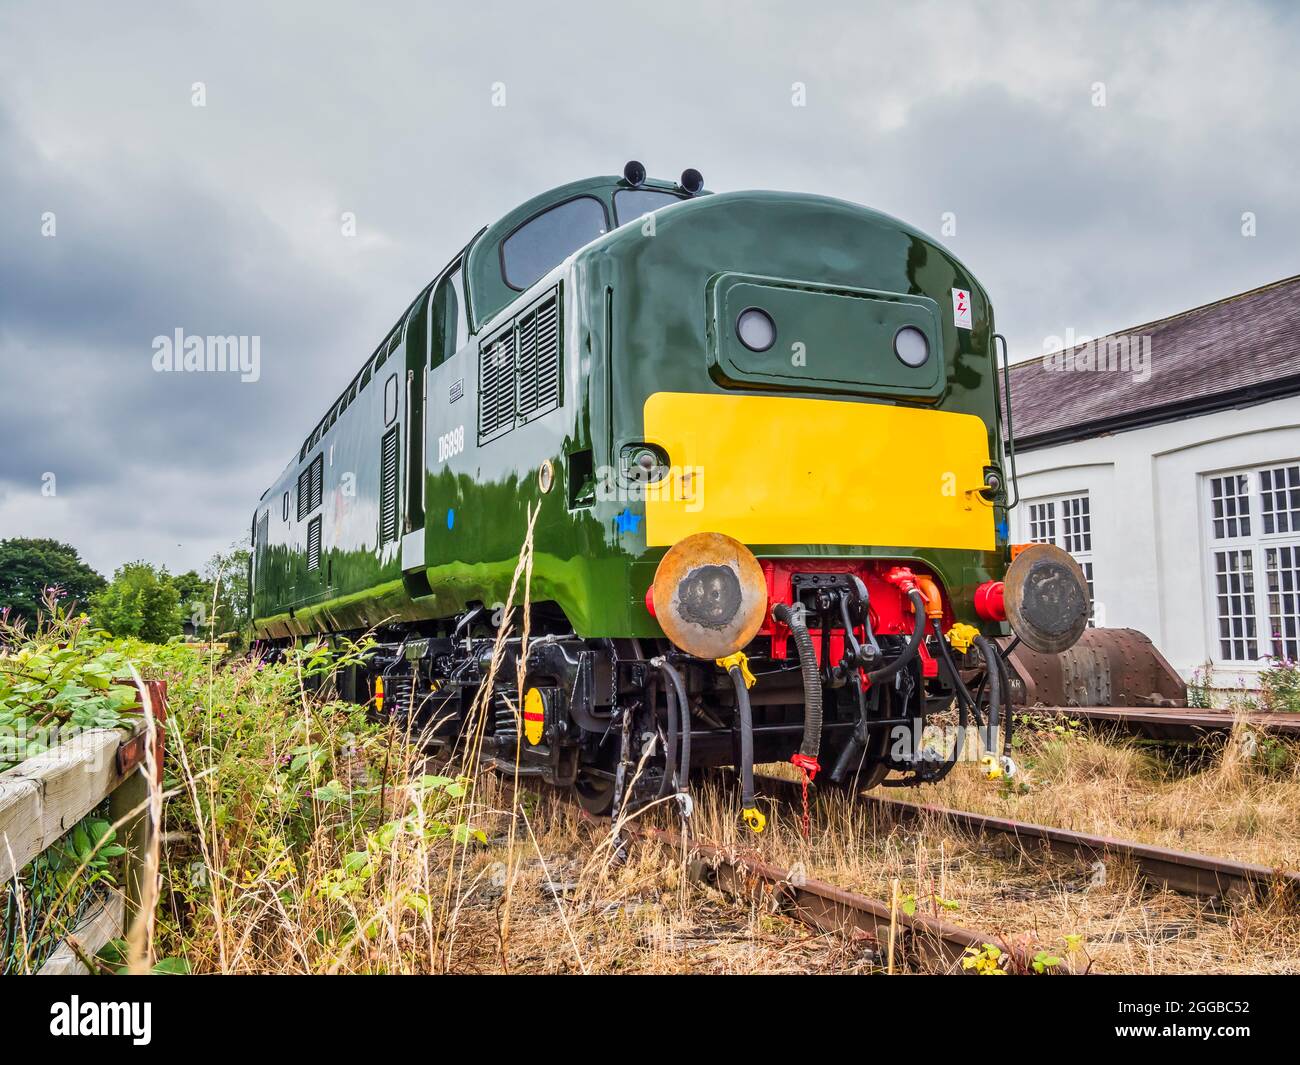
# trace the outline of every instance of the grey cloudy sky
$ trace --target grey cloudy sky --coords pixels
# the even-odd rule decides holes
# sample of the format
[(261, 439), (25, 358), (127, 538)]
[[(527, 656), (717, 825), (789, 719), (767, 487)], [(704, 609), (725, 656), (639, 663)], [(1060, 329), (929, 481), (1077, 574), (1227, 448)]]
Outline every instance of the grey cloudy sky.
[[(695, 165), (713, 189), (774, 188), (821, 192), (874, 206), (937, 235), (945, 212), (956, 213), (956, 234), (942, 238), (984, 282), (1016, 357), (1038, 353), (1046, 336), (1120, 329), (1299, 272), (1299, 6), (1234, 2), (1182, 4), (711, 4), (705, 0), (626, 4), (57, 3), (10, 2), (0, 15), (0, 536), (53, 536), (74, 543), (101, 572), (138, 557), (188, 569), (246, 532), (256, 499), (417, 290), (479, 227), (542, 189), (640, 159), (663, 178)], [(151, 339), (176, 331), (261, 336), (262, 380), (153, 372)], [(341, 235), (342, 213), (356, 213), (357, 236)], [(792, 83), (806, 84), (806, 107), (792, 107)], [(206, 107), (192, 107), (192, 83), (205, 83)], [(491, 106), (494, 82), (506, 85), (506, 107)], [(1257, 236), (1241, 235), (1245, 211), (1255, 212)], [(55, 214), (55, 236), (41, 234), (46, 211)], [(57, 477), (55, 496), (41, 495), (46, 473)]]

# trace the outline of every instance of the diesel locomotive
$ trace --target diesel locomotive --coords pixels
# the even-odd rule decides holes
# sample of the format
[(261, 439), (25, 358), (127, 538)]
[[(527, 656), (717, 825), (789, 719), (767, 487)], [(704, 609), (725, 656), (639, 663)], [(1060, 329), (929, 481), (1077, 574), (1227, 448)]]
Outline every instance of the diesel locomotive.
[[(536, 196), (475, 235), (411, 302), (261, 498), (252, 521), (251, 615), (264, 646), (373, 633), (374, 656), (339, 679), (345, 696), (374, 703), (443, 748), (472, 743), (484, 762), (574, 790), (588, 810), (607, 811), (677, 795), (686, 809), (694, 770), (731, 764), (742, 776), (744, 820), (761, 830), (750, 771), (755, 763), (790, 759), (807, 774), (866, 787), (937, 781), (971, 750), (921, 741), (933, 714), (977, 730), (982, 754), (1009, 769), (1009, 674), (997, 637), (1013, 636), (1043, 654), (1067, 649), (1086, 626), (1090, 599), (1081, 569), (1060, 549), (1038, 544), (1012, 557), (1005, 514), (1015, 502), (1014, 455), (1004, 449), (1004, 358), (987, 292), (954, 255), (914, 228), (868, 208), (818, 195), (762, 191), (707, 193), (697, 170), (663, 182), (631, 162), (622, 175), (579, 180)], [(527, 598), (511, 588), (531, 519)]]

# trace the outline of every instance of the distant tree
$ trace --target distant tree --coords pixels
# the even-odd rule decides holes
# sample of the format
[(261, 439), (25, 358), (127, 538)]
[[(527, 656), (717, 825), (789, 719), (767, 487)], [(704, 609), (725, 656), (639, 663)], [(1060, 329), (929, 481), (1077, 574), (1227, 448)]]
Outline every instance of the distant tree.
[(15, 538), (0, 541), (0, 609), (9, 608), (13, 619), (19, 617), (31, 622), (37, 617), (45, 588), (58, 587), (62, 603), (76, 601), (86, 605), (93, 594), (106, 586), (104, 578), (81, 560), (75, 547), (50, 539), (33, 539)]
[(118, 637), (134, 636), (148, 642), (161, 643), (180, 633), (182, 621), (179, 593), (165, 569), (158, 569), (143, 561), (124, 565), (115, 572), (113, 582), (92, 598), (91, 611), (95, 623)]
[(211, 610), (213, 594), (212, 582), (203, 578), (195, 570), (171, 577), (172, 585), (177, 589), (182, 617), (182, 621), (190, 623), (198, 633), (208, 628), (206, 619)]
[(210, 613), (214, 586), (216, 588), (217, 600), (215, 623), (212, 628), (216, 635), (232, 632), (241, 632), (249, 622), (248, 600), (248, 576), (251, 553), (247, 541), (235, 541), (228, 549), (213, 556), (206, 565), (204, 572), (207, 600), (206, 610)]

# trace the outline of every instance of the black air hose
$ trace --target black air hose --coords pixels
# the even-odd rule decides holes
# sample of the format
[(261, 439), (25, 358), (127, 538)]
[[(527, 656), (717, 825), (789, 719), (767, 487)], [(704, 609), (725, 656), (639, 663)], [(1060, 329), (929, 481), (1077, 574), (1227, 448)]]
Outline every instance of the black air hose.
[(1012, 691), (1006, 658), (1000, 654), (996, 656), (1002, 685), (1005, 708), (1003, 724), (1003, 752), (1009, 759), (1012, 751), (1013, 710), (1012, 699)]
[(904, 650), (891, 662), (867, 674), (868, 681), (874, 685), (893, 678), (899, 671), (910, 663), (917, 655), (926, 635), (927, 620), (925, 599), (918, 590), (914, 589), (908, 593), (916, 616), (914, 630)]
[(974, 717), (977, 727), (983, 725), (978, 706), (978, 701), (983, 689), (983, 681), (974, 696), (959, 675), (958, 669), (947, 640), (943, 637), (941, 619), (934, 619), (932, 625), (933, 632), (940, 648), (940, 658), (950, 678), (958, 702), (961, 725), (965, 726), (967, 717), (967, 708)]
[(688, 790), (691, 758), (691, 719), (689, 702), (684, 681), (679, 671), (662, 656), (652, 660), (651, 664), (656, 666), (665, 677), (671, 690), (670, 697), (675, 694), (675, 699), (680, 715), (680, 751), (677, 768), (679, 790), (684, 791)]
[[(675, 779), (677, 771), (679, 716), (677, 695), (670, 681), (665, 677), (664, 693), (668, 722), (668, 730), (665, 742), (664, 773), (657, 798), (663, 799), (675, 791)], [(653, 690), (657, 690), (657, 683)]]
[(820, 753), (823, 718), (821, 678), (811, 637), (801, 615), (786, 604), (780, 603), (773, 609), (773, 618), (789, 628), (794, 639), (800, 661), (805, 703), (804, 728), (800, 754), (816, 763)]
[(1003, 677), (999, 654), (995, 646), (984, 636), (977, 636), (972, 645), (978, 650), (984, 661), (988, 683), (988, 706), (987, 731), (985, 746), (987, 750), (992, 751), (994, 747), (995, 731), (1002, 719)]
[(911, 777), (899, 782), (900, 784), (937, 783), (945, 779), (960, 760), (964, 750), (965, 736), (969, 713), (973, 713), (978, 727), (979, 719), (977, 703), (978, 696), (973, 696), (961, 678), (947, 642), (943, 637), (941, 619), (932, 620), (932, 631), (939, 645), (940, 657), (954, 690), (958, 707), (958, 730), (952, 757), (944, 759), (935, 773), (929, 774), (919, 767)]
[(735, 687), (740, 731), (740, 767), (742, 782), (742, 815), (753, 831), (761, 832), (766, 820), (756, 807), (753, 777), (753, 731), (751, 706), (745, 676), (740, 664), (731, 664), (727, 669)]

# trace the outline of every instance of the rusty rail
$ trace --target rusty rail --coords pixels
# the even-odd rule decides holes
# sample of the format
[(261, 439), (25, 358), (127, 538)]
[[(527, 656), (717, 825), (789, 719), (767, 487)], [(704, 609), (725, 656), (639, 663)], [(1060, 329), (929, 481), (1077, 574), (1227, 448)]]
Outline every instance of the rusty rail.
[[(1278, 891), (1293, 899), (1300, 899), (1300, 872), (1278, 869), (1125, 840), (928, 805), (915, 804), (861, 793), (856, 796), (857, 802), (898, 820), (942, 819), (973, 835), (1008, 837), (1026, 849), (1064, 852), (1093, 861), (1110, 857), (1131, 861), (1149, 882), (1183, 894), (1206, 898), (1229, 898), (1252, 897)], [(799, 783), (759, 774), (755, 782), (766, 794), (778, 796), (784, 803), (798, 802), (801, 791)]]
[[(892, 925), (896, 960), (918, 962), (953, 972), (965, 972), (960, 963), (970, 949), (978, 950), (991, 943), (1011, 958), (1011, 972), (1024, 973), (1032, 972), (1029, 952), (1020, 945), (1007, 942), (1002, 936), (960, 926), (919, 913), (908, 916), (900, 907), (891, 911), (890, 905), (790, 870), (783, 870), (757, 859), (698, 840), (690, 840), (689, 848), (711, 866), (719, 890), (763, 904), (774, 903), (780, 911), (819, 932), (841, 934), (856, 932), (871, 942), (883, 958)], [(681, 837), (676, 832), (628, 823), (623, 831), (634, 837), (657, 840), (673, 847), (682, 847)]]
[(1208, 709), (1128, 707), (1124, 706), (1076, 706), (1039, 705), (1016, 708), (1020, 711), (1078, 718), (1095, 727), (1108, 728), (1158, 741), (1192, 743), (1199, 742), (1208, 733), (1229, 733), (1239, 720), (1252, 729), (1300, 740), (1300, 714), (1257, 712), (1235, 714), (1229, 711)]

